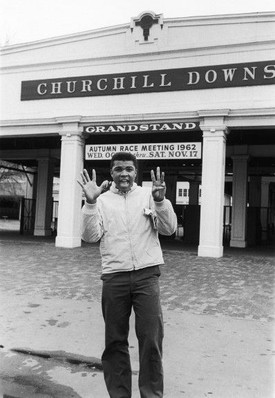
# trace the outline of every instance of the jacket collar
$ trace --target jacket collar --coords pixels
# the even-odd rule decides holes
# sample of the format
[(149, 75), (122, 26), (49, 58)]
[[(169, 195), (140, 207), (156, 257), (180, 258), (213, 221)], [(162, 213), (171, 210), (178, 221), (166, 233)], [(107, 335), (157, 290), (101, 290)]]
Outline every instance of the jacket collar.
[(133, 191), (137, 188), (137, 184), (135, 183), (133, 183), (133, 185), (129, 191), (125, 192), (123, 192), (117, 189), (115, 184), (113, 181), (112, 184), (110, 188), (110, 192), (111, 191), (116, 194), (125, 195)]

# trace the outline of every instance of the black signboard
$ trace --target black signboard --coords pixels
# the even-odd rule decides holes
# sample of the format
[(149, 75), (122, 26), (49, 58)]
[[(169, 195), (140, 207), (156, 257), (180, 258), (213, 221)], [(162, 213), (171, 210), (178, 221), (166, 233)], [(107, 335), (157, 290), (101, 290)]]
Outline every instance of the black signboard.
[(200, 127), (198, 122), (186, 122), (179, 121), (175, 122), (149, 123), (134, 123), (112, 124), (94, 124), (86, 126), (83, 129), (84, 132), (90, 134), (102, 134), (106, 133), (108, 134), (117, 133), (121, 134), (122, 133), (151, 133), (158, 132), (156, 133), (165, 132), (182, 132), (201, 131)]
[(252, 62), (246, 63), (184, 68), (113, 74), (95, 75), (36, 80), (22, 81), (21, 94), (21, 100), (32, 100), (65, 98), (114, 95), (146, 93), (190, 90), (223, 88), (275, 84), (275, 61), (264, 61), (262, 62)]

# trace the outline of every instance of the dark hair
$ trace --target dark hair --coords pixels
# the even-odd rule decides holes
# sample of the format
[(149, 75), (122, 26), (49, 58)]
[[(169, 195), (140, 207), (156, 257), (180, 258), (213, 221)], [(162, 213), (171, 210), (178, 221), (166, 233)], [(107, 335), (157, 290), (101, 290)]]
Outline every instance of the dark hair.
[(116, 152), (112, 157), (110, 165), (110, 169), (112, 169), (114, 162), (118, 160), (119, 161), (133, 161), (133, 163), (136, 169), (138, 168), (137, 161), (136, 157), (131, 153), (129, 152)]

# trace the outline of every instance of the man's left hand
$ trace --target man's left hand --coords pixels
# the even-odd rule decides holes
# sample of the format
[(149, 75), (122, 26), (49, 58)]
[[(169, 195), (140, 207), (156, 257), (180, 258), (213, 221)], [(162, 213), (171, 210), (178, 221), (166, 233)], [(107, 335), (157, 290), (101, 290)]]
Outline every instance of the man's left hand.
[(165, 174), (164, 172), (160, 172), (160, 167), (157, 167), (156, 172), (156, 177), (153, 170), (151, 170), (152, 188), (152, 194), (153, 198), (156, 202), (160, 202), (164, 199), (166, 191), (166, 185), (164, 180), (165, 176)]

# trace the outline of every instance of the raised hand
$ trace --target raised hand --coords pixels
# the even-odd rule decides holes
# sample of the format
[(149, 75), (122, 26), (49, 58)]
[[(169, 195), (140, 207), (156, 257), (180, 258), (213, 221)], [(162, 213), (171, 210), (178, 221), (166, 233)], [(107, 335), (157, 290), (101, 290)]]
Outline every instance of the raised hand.
[(90, 178), (88, 173), (86, 169), (85, 168), (81, 174), (82, 182), (78, 180), (77, 181), (82, 188), (86, 198), (87, 203), (94, 204), (101, 193), (107, 190), (109, 185), (109, 183), (106, 179), (99, 187), (96, 183), (96, 172), (93, 168), (92, 173), (92, 181)]
[(153, 170), (151, 170), (152, 189), (152, 193), (153, 199), (157, 202), (159, 202), (163, 200), (165, 196), (166, 190), (166, 185), (164, 181), (165, 175), (165, 173), (164, 172), (160, 172), (160, 168), (158, 167), (157, 166), (156, 173), (156, 177)]

